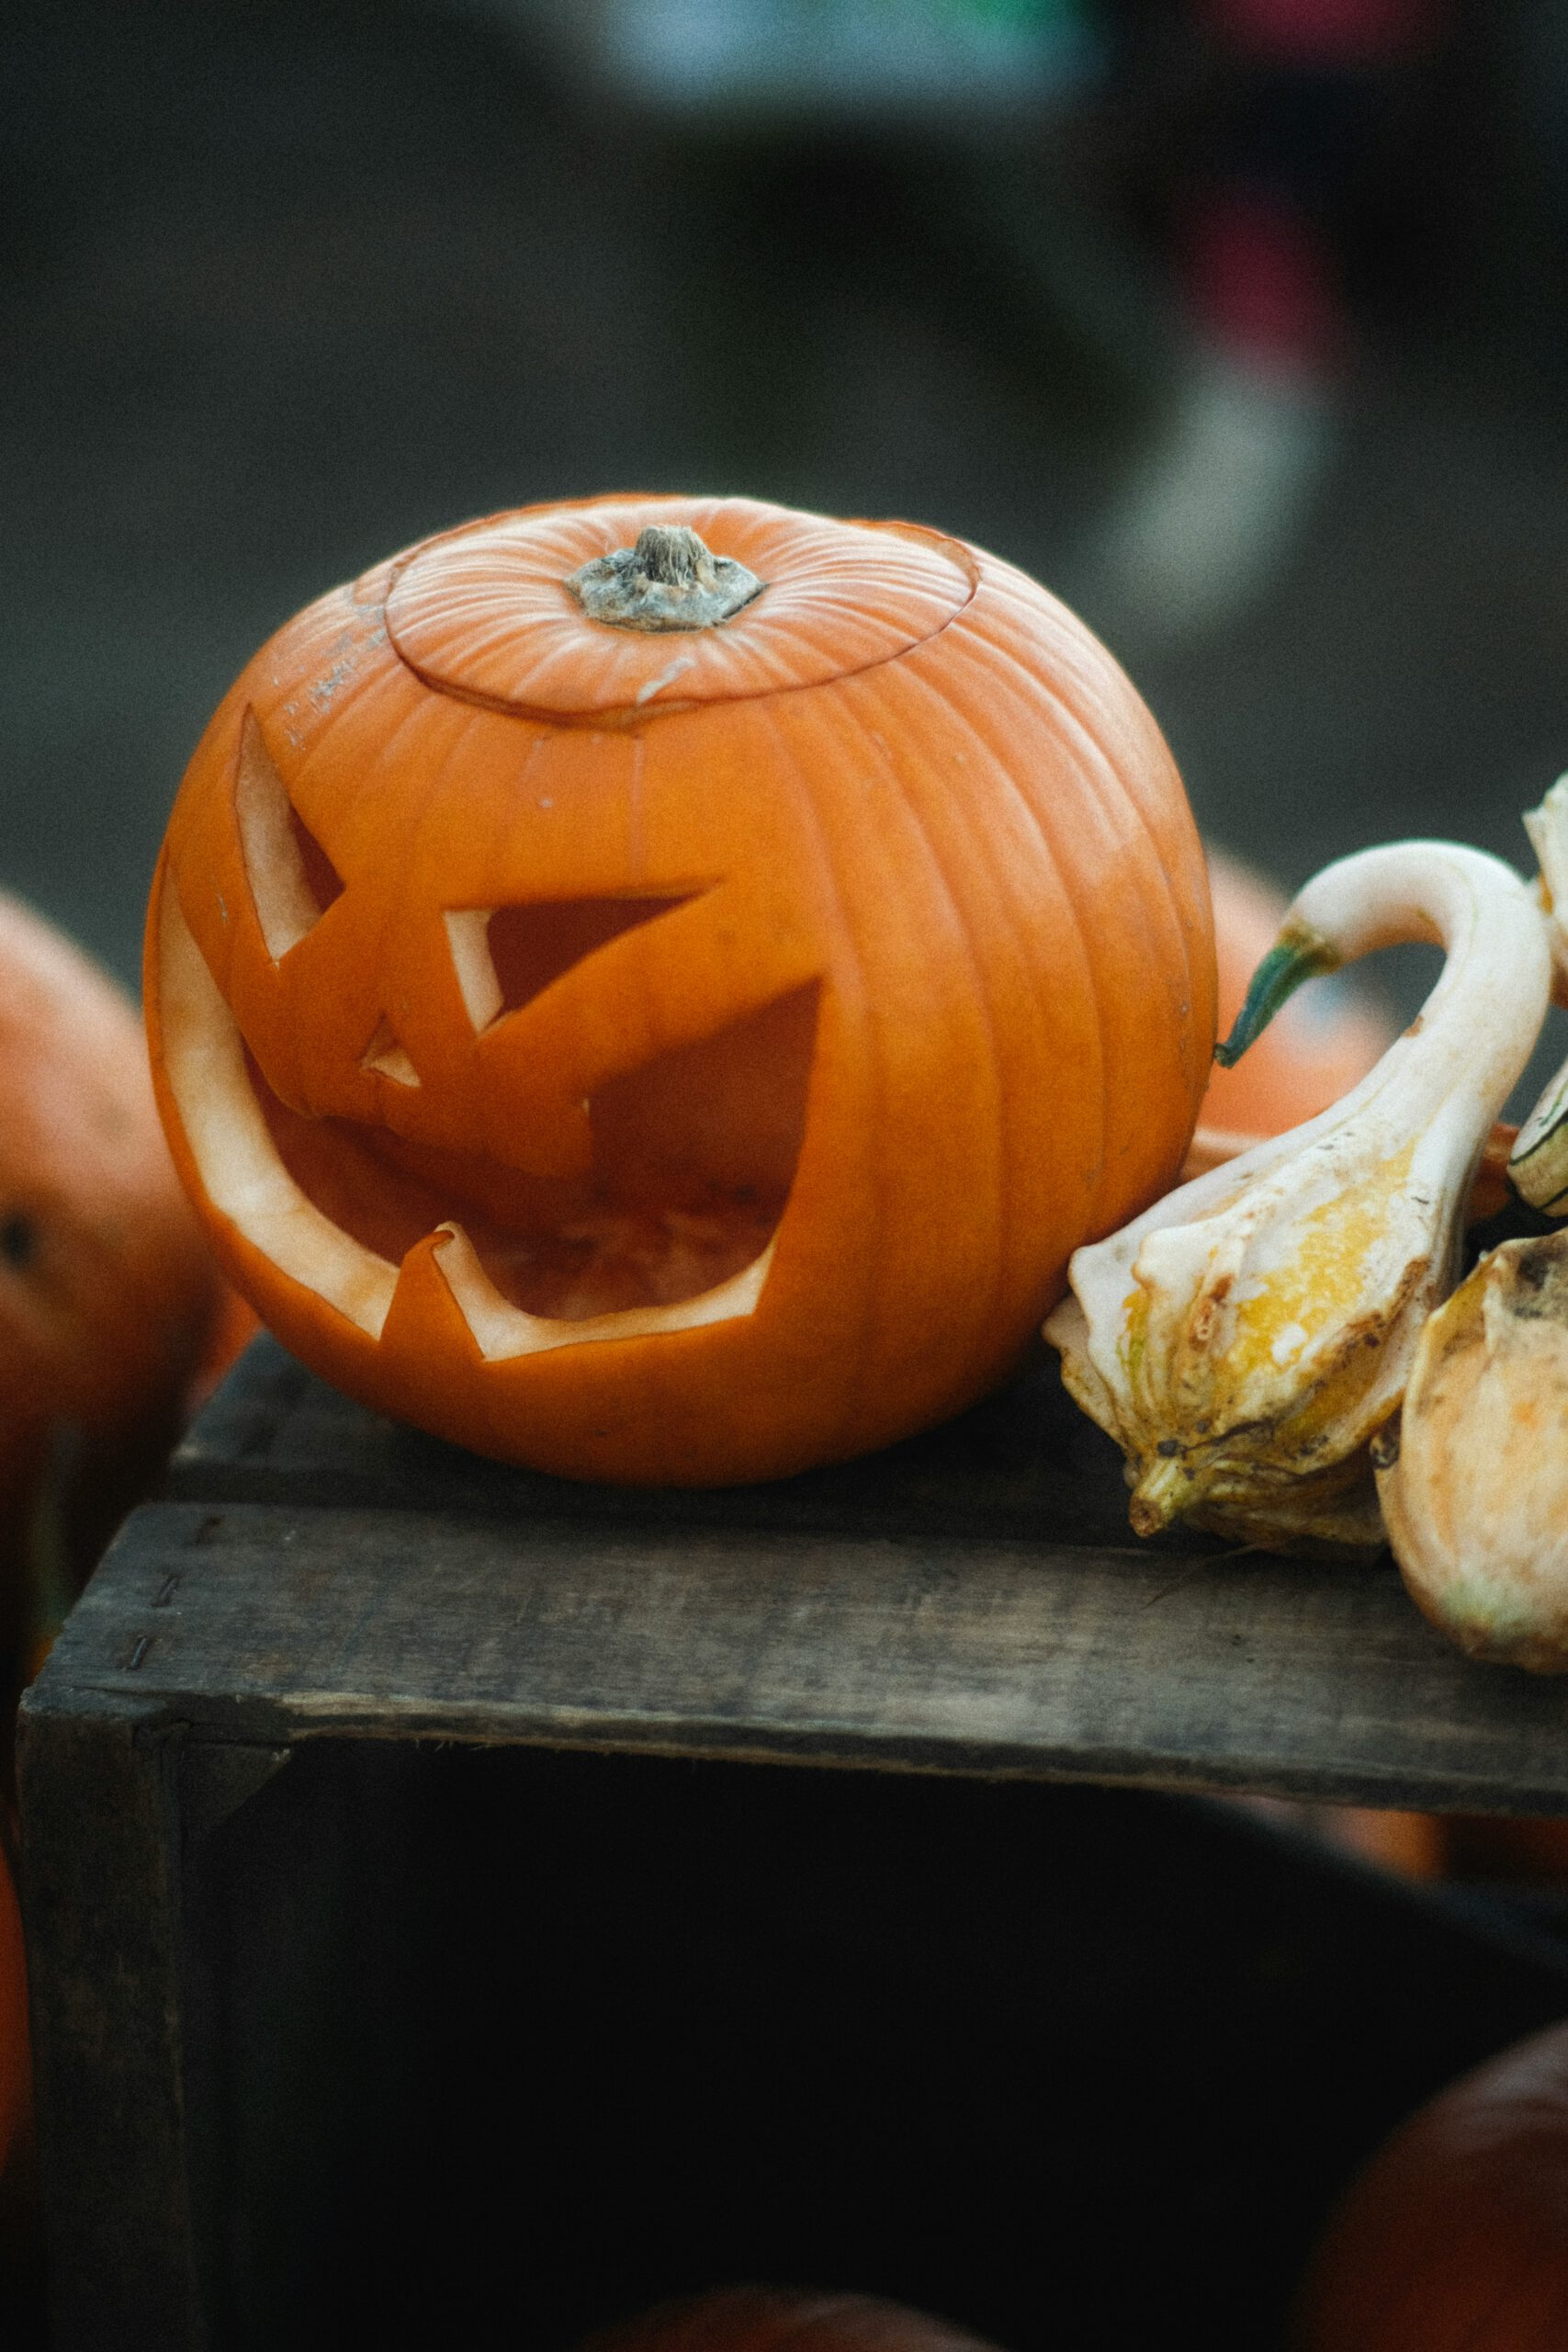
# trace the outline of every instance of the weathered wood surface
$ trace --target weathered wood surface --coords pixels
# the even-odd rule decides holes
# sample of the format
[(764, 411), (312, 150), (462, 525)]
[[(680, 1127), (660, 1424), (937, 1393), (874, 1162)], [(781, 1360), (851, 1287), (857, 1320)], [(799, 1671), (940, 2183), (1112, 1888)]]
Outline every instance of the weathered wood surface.
[[(276, 1949), (251, 1987), (277, 2031), (314, 1968), (329, 2023), (365, 1996), (355, 1946), (401, 1951), (406, 1927), (376, 1906), (323, 1911), (323, 1886), (348, 1886), (358, 1837), (340, 1820), (344, 1762), (413, 1763), (412, 1741), (458, 1744), (419, 1763), (421, 1789), (454, 1769), (645, 1774), (660, 1818), (659, 1755), (1289, 1794), (1469, 1810), (1568, 1812), (1568, 1685), (1472, 1667), (1424, 1626), (1392, 1570), (1284, 1563), (1190, 1538), (1152, 1549), (1129, 1540), (1115, 1453), (1064, 1401), (1044, 1367), (952, 1427), (865, 1462), (765, 1487), (698, 1495), (586, 1488), (490, 1465), (384, 1422), (330, 1393), (264, 1341), (231, 1378), (175, 1463), (166, 1498), (134, 1513), (73, 1613), (21, 1711), (26, 1877), (60, 2346), (205, 2347), (220, 2315), (254, 2301), (242, 2258), (249, 2229), (301, 2236), (265, 2132), (273, 2057), (252, 2084), (251, 2156), (236, 2157), (240, 1958), (262, 1934), (241, 1900), (253, 1862)], [(442, 1841), (389, 1782), (372, 1815), (407, 1845), (365, 1864), (364, 1890), (408, 1889), (417, 1917)], [(1488, 1945), (1477, 1966), (1522, 1965), (1527, 2006), (1561, 2004), (1557, 1969)], [(456, 1939), (468, 1998), (474, 1950), (538, 1945), (486, 1915)], [(279, 1930), (273, 1870), (288, 1883), (315, 1858), (297, 1907), (318, 1937)], [(277, 2062), (315, 2081), (323, 2051), (301, 2030)], [(822, 1784), (777, 1774), (737, 1812), (753, 1829), (769, 1796)], [(354, 2177), (331, 2134), (310, 2141), (321, 2178)], [(491, 1885), (487, 1849), (457, 1868), (456, 1887)], [(312, 1790), (344, 1848), (311, 1828)], [(922, 1815), (962, 1793), (957, 1780), (929, 1792)], [(557, 1904), (554, 1935), (586, 1897)]]
[(24, 1891), (43, 2199), (51, 2222), (51, 2341), (106, 2352), (198, 2352), (205, 2340), (197, 2308), (186, 2163), (177, 1819), (180, 1727), (152, 1694), (118, 1699), (71, 1690), (62, 1710), (41, 1696), (22, 1732), (20, 1784), (25, 1847)]
[[(236, 1366), (175, 1455), (164, 1491), (177, 1499), (417, 1509), (515, 1521), (543, 1516), (571, 1521), (843, 1532), (1006, 1534), (1070, 1543), (1127, 1544), (1126, 1500), (1116, 1448), (1066, 1397), (1048, 1351), (1027, 1373), (958, 1420), (873, 1456), (776, 1482), (726, 1489), (685, 1490), (592, 1486), (492, 1464), (361, 1408), (314, 1378), (268, 1337), (261, 1338)], [(1178, 1535), (1176, 1548), (1214, 1550), (1211, 1539)]]
[[(279, 1746), (323, 1732), (510, 1741), (1263, 1792), (1440, 1809), (1568, 1812), (1568, 1684), (1469, 1664), (1424, 1625), (1390, 1566), (1341, 1567), (1200, 1548), (1150, 1551), (1123, 1536), (1114, 1461), (1085, 1461), (1071, 1417), (1024, 1387), (923, 1443), (787, 1486), (689, 1497), (587, 1489), (495, 1468), (394, 1430), (326, 1393), (267, 1347), (243, 1370), (175, 1466), (173, 1499), (138, 1512), (95, 1579), (47, 1667), (40, 1693), (157, 1697), (202, 1737)], [(247, 1500), (218, 1500), (237, 1461), (252, 1464)]]

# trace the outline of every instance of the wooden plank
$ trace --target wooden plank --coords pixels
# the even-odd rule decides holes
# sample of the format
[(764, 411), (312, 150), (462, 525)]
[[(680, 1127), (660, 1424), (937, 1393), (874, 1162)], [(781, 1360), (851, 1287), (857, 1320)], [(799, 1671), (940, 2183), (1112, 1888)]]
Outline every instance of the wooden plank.
[[(1122, 1545), (1129, 1541), (1119, 1451), (1066, 1396), (1048, 1351), (969, 1414), (870, 1457), (765, 1485), (704, 1490), (590, 1486), (495, 1464), (374, 1414), (327, 1387), (265, 1335), (252, 1344), (174, 1457), (164, 1491), (175, 1499), (411, 1509), (513, 1521), (541, 1517), (633, 1524), (874, 1532), (979, 1533), (1032, 1538), (1046, 1529), (1056, 1543)], [(1190, 1552), (1220, 1549), (1213, 1539), (1183, 1532), (1162, 1541), (1163, 1548)]]
[(1444, 1809), (1568, 1813), (1568, 1685), (1469, 1663), (1424, 1626), (1391, 1570), (990, 1539), (457, 1519), (419, 1512), (168, 1503), (136, 1513), (74, 1612), (39, 1686), (49, 1703), (156, 1694), (204, 1736), (273, 1747), (325, 1733), (522, 1742), (1257, 1792)]
[(46, 1693), (28, 1694), (19, 1741), (26, 1910), (44, 2206), (51, 2249), (51, 2344), (102, 2352), (197, 2352), (206, 2339), (197, 2306), (185, 2131), (175, 1780), (181, 1728), (152, 1693), (72, 1693), (62, 1710)]

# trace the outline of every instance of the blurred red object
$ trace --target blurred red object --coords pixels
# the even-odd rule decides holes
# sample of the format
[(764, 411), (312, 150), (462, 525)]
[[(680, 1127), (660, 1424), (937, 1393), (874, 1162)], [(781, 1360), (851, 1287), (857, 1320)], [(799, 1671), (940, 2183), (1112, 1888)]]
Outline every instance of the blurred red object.
[(1299, 207), (1271, 192), (1244, 184), (1213, 188), (1190, 209), (1186, 237), (1186, 298), (1192, 323), (1219, 348), (1262, 368), (1314, 376), (1336, 370), (1344, 361), (1344, 330), (1339, 299), (1323, 237)]
[(1448, 0), (1202, 0), (1200, 15), (1208, 25), (1253, 55), (1298, 65), (1341, 66), (1389, 63), (1418, 54), (1436, 44), (1450, 18)]

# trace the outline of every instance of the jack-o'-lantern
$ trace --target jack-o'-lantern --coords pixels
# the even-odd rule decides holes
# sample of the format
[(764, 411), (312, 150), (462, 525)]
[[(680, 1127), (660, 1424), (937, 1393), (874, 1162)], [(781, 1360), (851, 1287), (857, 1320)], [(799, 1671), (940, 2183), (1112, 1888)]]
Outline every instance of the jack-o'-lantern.
[(176, 1159), (234, 1279), (292, 1350), (351, 1394), (479, 1451), (576, 1476), (697, 1484), (771, 1476), (875, 1447), (963, 1406), (1002, 1375), (1060, 1290), (1067, 1255), (1157, 1194), (1178, 1170), (1209, 1071), (1215, 980), (1203, 859), (1179, 780), (1152, 718), (1111, 656), (1056, 600), (1014, 569), (931, 530), (831, 521), (743, 500), (625, 497), (501, 514), (434, 538), (319, 601), (272, 639), (237, 680), (197, 748), (172, 818), (149, 919), (146, 995), (156, 1082)]

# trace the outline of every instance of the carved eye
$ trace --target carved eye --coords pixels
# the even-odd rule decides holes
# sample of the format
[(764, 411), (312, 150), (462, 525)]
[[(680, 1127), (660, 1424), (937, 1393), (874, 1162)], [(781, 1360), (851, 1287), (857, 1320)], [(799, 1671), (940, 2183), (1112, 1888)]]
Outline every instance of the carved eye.
[(247, 708), (243, 723), (235, 789), (235, 805), (243, 855), (251, 891), (268, 955), (276, 963), (305, 936), (341, 892), (344, 886), (329, 857), (293, 807), (254, 712)]
[(477, 1033), (529, 1003), (570, 968), (625, 933), (659, 917), (699, 893), (694, 890), (652, 897), (607, 897), (519, 903), (496, 908), (446, 910), (445, 917), (453, 960), (467, 1012)]

